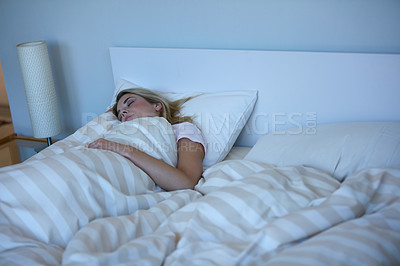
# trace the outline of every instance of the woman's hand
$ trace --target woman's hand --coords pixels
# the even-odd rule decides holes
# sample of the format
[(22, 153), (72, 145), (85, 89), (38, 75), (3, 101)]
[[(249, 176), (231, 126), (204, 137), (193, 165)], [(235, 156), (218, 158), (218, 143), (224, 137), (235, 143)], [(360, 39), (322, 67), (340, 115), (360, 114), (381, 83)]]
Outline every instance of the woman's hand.
[(193, 142), (187, 139), (182, 139), (178, 141), (178, 164), (176, 168), (137, 149), (131, 146), (118, 143), (101, 138), (87, 145), (90, 148), (106, 150), (115, 152), (123, 156), (128, 159), (138, 167), (148, 174), (160, 187), (166, 190), (189, 189), (187, 188), (193, 189), (202, 175), (202, 162), (204, 158), (204, 150), (201, 144)]
[(108, 150), (113, 151), (115, 149), (114, 145), (119, 143), (112, 142), (107, 140), (103, 138), (99, 138), (101, 139), (98, 139), (88, 145), (89, 148), (97, 149)]
[(99, 138), (101, 139), (98, 139), (88, 145), (89, 148), (97, 149), (106, 150), (118, 153), (119, 154), (126, 157), (126, 154), (130, 152), (131, 152), (132, 149), (135, 149), (133, 147), (115, 142), (107, 140), (103, 138)]

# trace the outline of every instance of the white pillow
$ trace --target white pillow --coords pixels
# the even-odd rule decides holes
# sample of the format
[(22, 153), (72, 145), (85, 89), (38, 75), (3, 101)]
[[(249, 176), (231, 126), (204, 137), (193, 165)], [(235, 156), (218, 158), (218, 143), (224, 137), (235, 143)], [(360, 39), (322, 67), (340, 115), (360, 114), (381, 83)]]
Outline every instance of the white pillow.
[(108, 107), (107, 106), (107, 110), (111, 109), (115, 103), (115, 100), (117, 96), (119, 93), (120, 92), (126, 89), (135, 88), (142, 88), (142, 87), (134, 83), (127, 81), (123, 79), (119, 79), (121, 80), (118, 80), (114, 90), (113, 97), (112, 95), (111, 101)]
[(262, 162), (274, 164), (279, 166), (298, 165), (304, 165), (314, 167), (326, 171), (340, 181), (344, 180), (349, 175), (364, 168), (377, 167), (400, 168), (400, 122), (350, 122), (346, 123), (341, 123), (321, 125), (317, 126), (315, 134), (307, 134), (307, 130), (297, 129), (291, 132), (303, 132), (298, 134), (290, 134), (287, 132), (277, 132), (260, 137), (260, 138), (244, 159), (257, 162)]
[[(207, 148), (205, 158), (203, 164), (205, 169), (223, 160), (230, 150), (235, 142), (250, 116), (254, 108), (255, 103), (257, 99), (257, 91), (253, 90), (244, 90), (242, 91), (236, 91), (209, 93), (189, 92), (191, 93), (163, 93), (165, 97), (171, 100), (192, 96), (198, 96), (184, 103), (181, 113), (186, 116), (192, 116), (196, 125), (201, 129), (207, 143)], [(108, 109), (112, 107), (115, 102), (116, 95), (121, 91), (130, 88), (139, 87), (141, 86), (122, 79), (118, 81), (114, 92), (112, 101)]]

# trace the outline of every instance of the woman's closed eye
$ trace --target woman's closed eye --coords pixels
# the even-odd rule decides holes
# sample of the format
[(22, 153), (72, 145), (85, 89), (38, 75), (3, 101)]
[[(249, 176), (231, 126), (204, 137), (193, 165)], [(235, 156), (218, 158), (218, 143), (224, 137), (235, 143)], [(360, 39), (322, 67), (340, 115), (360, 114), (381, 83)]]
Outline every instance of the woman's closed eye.
[(130, 97), (126, 99), (123, 104), (128, 107), (129, 107), (135, 102), (135, 98), (134, 97)]

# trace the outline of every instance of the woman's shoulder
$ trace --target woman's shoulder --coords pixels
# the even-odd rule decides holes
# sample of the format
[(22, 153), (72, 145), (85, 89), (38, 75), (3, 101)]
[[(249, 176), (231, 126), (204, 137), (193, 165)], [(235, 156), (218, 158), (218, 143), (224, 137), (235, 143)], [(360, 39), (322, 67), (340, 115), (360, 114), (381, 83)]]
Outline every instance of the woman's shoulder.
[(187, 138), (191, 140), (192, 141), (201, 143), (204, 147), (206, 150), (206, 142), (204, 136), (201, 131), (195, 124), (188, 122), (184, 122), (180, 123), (171, 125), (176, 136), (177, 141), (182, 138)]

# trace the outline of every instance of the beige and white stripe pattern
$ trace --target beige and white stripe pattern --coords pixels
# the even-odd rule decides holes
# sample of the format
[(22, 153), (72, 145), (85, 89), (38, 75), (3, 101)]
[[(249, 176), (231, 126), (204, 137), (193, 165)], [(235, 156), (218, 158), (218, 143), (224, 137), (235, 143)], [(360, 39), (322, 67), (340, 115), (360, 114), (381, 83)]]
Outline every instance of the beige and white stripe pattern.
[[(188, 191), (177, 192), (174, 196), (147, 210), (138, 212), (131, 216), (108, 218), (99, 220), (83, 229), (70, 243), (64, 255), (65, 263), (71, 265), (83, 265), (89, 261), (95, 265), (106, 265), (131, 263), (135, 265), (314, 265), (338, 264), (343, 265), (394, 265), (399, 262), (400, 220), (399, 212), (400, 170), (370, 169), (351, 176), (341, 185), (332, 177), (315, 169), (302, 167), (276, 167), (244, 161), (230, 161), (219, 164), (205, 172), (206, 181), (198, 185), (197, 190), (203, 192), (205, 196), (175, 203), (178, 198), (189, 198)], [(90, 243), (90, 248), (83, 249), (82, 243)]]
[[(62, 254), (59, 248), (63, 249), (80, 228), (92, 221), (104, 217), (126, 215), (142, 209), (146, 209), (174, 195), (159, 189), (145, 173), (123, 157), (113, 152), (89, 149), (78, 140), (82, 131), (86, 130), (90, 132), (83, 143), (87, 143), (101, 136), (112, 135), (114, 120), (110, 120), (110, 124), (93, 123), (99, 126), (99, 130), (93, 130), (84, 128), (66, 140), (58, 143), (24, 163), (0, 169), (0, 257), (7, 260), (12, 257), (9, 253), (20, 256), (24, 253), (15, 254), (15, 248), (35, 253), (34, 259), (47, 260), (47, 245), (52, 250), (57, 247), (57, 253), (53, 254), (54, 260), (60, 262), (61, 258), (57, 254)], [(135, 131), (139, 132), (132, 137), (132, 143), (140, 143), (140, 147), (148, 151), (153, 151), (153, 156), (159, 156), (165, 161), (172, 164), (176, 161), (176, 144), (171, 125), (162, 118), (154, 118), (135, 122)], [(159, 146), (152, 144), (156, 141), (164, 144)], [(39, 247), (41, 252), (32, 252)], [(23, 243), (29, 243), (26, 247)]]
[(26, 163), (0, 170), (0, 265), (175, 265), (400, 265), (400, 169), (367, 169), (349, 176), (342, 184), (327, 173), (312, 168), (300, 166), (276, 167), (271, 165), (241, 160), (226, 161), (207, 169), (195, 190), (165, 192), (157, 189), (151, 179), (125, 159), (111, 152), (95, 152), (81, 148), (82, 144), (104, 136), (119, 123), (106, 114), (97, 118), (71, 136), (40, 153)]

